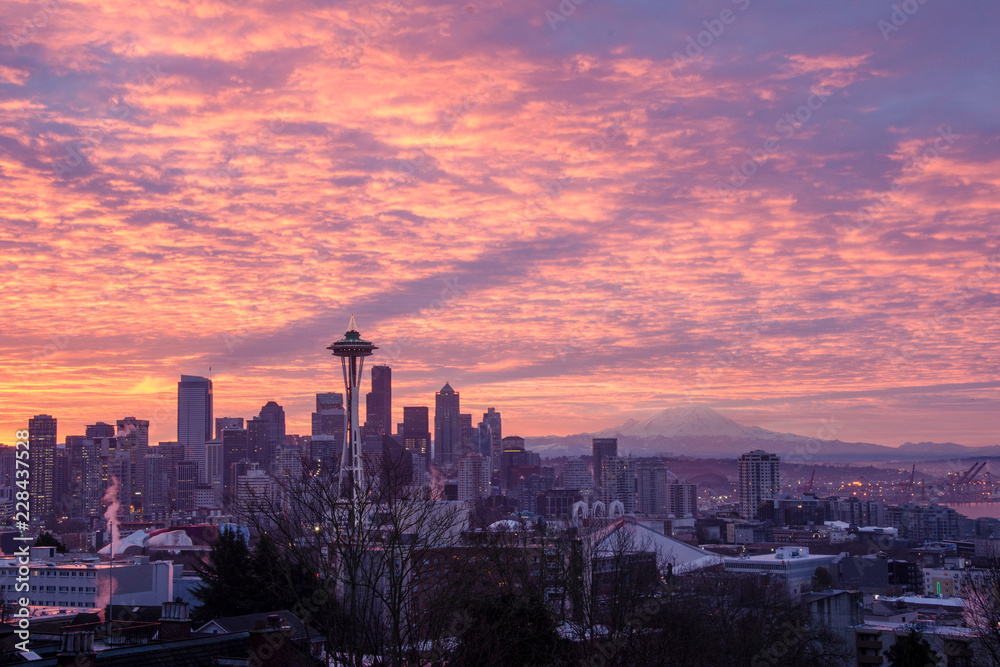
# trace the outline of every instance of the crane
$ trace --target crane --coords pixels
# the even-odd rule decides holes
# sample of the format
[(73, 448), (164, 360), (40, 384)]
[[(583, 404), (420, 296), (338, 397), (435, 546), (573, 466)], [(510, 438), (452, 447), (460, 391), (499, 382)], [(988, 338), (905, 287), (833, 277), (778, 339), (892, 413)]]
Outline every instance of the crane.
[(813, 487), (816, 470), (813, 468), (812, 474), (808, 482), (798, 487), (798, 491), (805, 493), (810, 493), (813, 491)]
[(909, 480), (899, 483), (899, 486), (903, 488), (912, 488), (914, 482), (915, 470), (915, 465), (914, 463)]
[(985, 461), (977, 464), (979, 466), (972, 466), (975, 468), (971, 473), (965, 480), (964, 483), (968, 484), (972, 482), (986, 466), (987, 462)]

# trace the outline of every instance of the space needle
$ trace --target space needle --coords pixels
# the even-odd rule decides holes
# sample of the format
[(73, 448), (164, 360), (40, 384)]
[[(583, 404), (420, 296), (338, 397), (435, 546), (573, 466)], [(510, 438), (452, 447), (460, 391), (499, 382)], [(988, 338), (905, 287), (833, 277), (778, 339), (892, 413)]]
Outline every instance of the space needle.
[[(335, 342), (326, 349), (330, 349), (333, 355), (341, 358), (344, 375), (347, 404), (347, 423), (338, 481), (340, 492), (353, 499), (357, 499), (357, 494), (364, 495), (367, 490), (364, 477), (359, 416), (359, 388), (363, 370), (364, 358), (372, 355), (377, 348), (370, 341), (362, 340), (352, 314), (349, 325), (349, 329), (341, 340)], [(345, 488), (345, 477), (348, 484)]]

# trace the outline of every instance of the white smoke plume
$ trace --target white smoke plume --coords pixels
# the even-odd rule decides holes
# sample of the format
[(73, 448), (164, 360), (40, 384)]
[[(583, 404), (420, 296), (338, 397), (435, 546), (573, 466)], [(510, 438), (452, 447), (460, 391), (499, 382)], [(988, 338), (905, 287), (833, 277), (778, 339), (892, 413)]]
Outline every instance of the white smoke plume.
[(431, 479), (431, 498), (434, 500), (443, 500), (445, 496), (444, 488), (446, 478), (434, 464), (430, 465)]
[(104, 516), (109, 533), (111, 537), (111, 556), (113, 560), (115, 554), (114, 550), (115, 546), (120, 540), (120, 532), (119, 527), (118, 514), (120, 507), (119, 493), (120, 489), (120, 483), (117, 477), (112, 474), (112, 485), (107, 489), (101, 501), (108, 504)]
[[(111, 539), (110, 560), (114, 560), (116, 547), (120, 542), (120, 533), (118, 517), (120, 506), (119, 496), (120, 484), (117, 476), (112, 476), (112, 483), (103, 496), (102, 502), (108, 503), (104, 516)], [(106, 576), (101, 578), (101, 571), (98, 572), (97, 593), (94, 606), (103, 623), (104, 621), (105, 606), (109, 603), (118, 583), (113, 579), (111, 571), (105, 570)]]

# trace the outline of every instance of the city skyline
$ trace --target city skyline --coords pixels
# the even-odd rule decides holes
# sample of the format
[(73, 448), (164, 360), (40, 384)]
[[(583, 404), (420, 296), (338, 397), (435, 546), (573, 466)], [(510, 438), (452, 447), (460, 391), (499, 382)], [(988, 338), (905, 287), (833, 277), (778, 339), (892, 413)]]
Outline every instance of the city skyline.
[(839, 424), (835, 438), (895, 446), (910, 440), (998, 445), (994, 416), (1000, 411), (1000, 330), (995, 326), (1000, 278), (995, 216), (999, 86), (990, 43), (1000, 15), (997, 3), (913, 3), (907, 13), (888, 2), (821, 6), (735, 2), (676, 5), (496, 2), (429, 4), (390, 1), (383, 4), (212, 3), (194, 12), (159, 4), (143, 12), (104, 3), (6, 3), (0, 38), (0, 179), (0, 266), (4, 267), (3, 309), (12, 319), (0, 344), (0, 442), (10, 443), (33, 414), (52, 414), (65, 434), (127, 415), (150, 420), (150, 442), (170, 440), (178, 375), (211, 377), (220, 394), (215, 414), (250, 416), (268, 399), (289, 411), (288, 432), (306, 434), (315, 392), (337, 392), (342, 380), (322, 350), (352, 316), (381, 349), (371, 363), (392, 366), (394, 405), (425, 405), (446, 380), (479, 412), (491, 405), (504, 412), (504, 432), (530, 436), (591, 432), (675, 406), (708, 405), (745, 424), (812, 436), (826, 419)]

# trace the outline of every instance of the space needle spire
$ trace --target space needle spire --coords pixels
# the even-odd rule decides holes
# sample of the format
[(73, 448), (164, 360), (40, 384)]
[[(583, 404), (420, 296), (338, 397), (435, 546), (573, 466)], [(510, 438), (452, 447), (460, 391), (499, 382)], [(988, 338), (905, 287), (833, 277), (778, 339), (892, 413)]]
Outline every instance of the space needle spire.
[(357, 499), (357, 494), (364, 494), (367, 490), (361, 453), (361, 434), (359, 420), (359, 388), (363, 370), (364, 358), (372, 355), (377, 348), (371, 342), (362, 339), (352, 314), (348, 329), (343, 338), (328, 347), (333, 355), (341, 358), (344, 376), (347, 401), (345, 438), (338, 481), (340, 492), (353, 499)]

